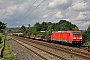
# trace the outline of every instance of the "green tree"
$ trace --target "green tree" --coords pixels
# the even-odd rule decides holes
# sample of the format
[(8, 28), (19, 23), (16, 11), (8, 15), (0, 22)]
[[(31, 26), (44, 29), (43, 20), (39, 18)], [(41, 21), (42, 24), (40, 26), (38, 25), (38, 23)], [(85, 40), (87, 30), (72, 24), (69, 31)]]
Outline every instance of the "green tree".
[(38, 33), (35, 28), (36, 27), (30, 27), (30, 34), (32, 35), (36, 35)]
[(35, 22), (37, 23), (33, 26), (36, 28), (36, 31), (40, 31), (41, 30), (41, 26), (39, 22)]
[(87, 41), (90, 41), (90, 26), (89, 24), (87, 31)]
[(83, 40), (83, 42), (87, 42), (87, 31), (86, 30), (82, 32)]
[(82, 32), (83, 40), (84, 44), (89, 45), (90, 45), (90, 25), (89, 25), (87, 30), (86, 30)]
[[(42, 22), (41, 24), (39, 22), (36, 22), (36, 24), (33, 27), (30, 28), (30, 32), (31, 32), (31, 34), (36, 34), (37, 35), (38, 34), (38, 35), (41, 34), (41, 35), (50, 35), (51, 30), (53, 31), (67, 31), (67, 30), (79, 30), (78, 27), (74, 24), (71, 23), (72, 22), (66, 21), (66, 20), (61, 20), (58, 23), (52, 23), (51, 25), (48, 25), (48, 23), (45, 22)], [(39, 31), (46, 31), (42, 33), (42, 32)], [(50, 29), (52, 29), (50, 30)]]
[(90, 31), (90, 26), (89, 24), (87, 31)]
[(76, 25), (73, 29), (72, 27), (72, 30), (79, 30), (77, 26)]
[(46, 31), (48, 27), (49, 26), (45, 23), (47, 22), (42, 22), (41, 26), (41, 30), (44, 31)]
[(64, 20), (60, 20), (57, 24), (56, 22), (56, 26), (55, 26), (57, 30), (65, 31), (70, 30), (79, 30), (77, 26), (76, 25), (71, 23), (71, 22)]
[(4, 30), (6, 28), (6, 24), (0, 21), (0, 32), (3, 32), (3, 28)]
[(52, 23), (52, 25), (51, 26), (54, 31), (56, 31), (56, 27), (55, 29), (56, 23)]
[(25, 32), (26, 30), (26, 28), (23, 24), (19, 30), (21, 33)]

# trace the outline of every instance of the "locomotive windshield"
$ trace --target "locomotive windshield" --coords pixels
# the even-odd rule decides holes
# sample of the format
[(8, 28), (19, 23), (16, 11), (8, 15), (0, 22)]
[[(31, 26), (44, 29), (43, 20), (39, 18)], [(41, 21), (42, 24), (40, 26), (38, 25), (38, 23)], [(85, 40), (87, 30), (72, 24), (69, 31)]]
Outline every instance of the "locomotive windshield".
[(80, 36), (81, 34), (81, 32), (72, 32), (74, 36)]

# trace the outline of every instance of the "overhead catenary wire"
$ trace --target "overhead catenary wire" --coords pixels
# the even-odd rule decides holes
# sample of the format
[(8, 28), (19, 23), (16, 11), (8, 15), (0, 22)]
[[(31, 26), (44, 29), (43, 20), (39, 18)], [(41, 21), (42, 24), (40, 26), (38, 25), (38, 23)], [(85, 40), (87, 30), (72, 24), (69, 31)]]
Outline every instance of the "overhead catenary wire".
[[(68, 9), (73, 6), (78, 4), (79, 3), (83, 2), (84, 1), (80, 1), (77, 3), (73, 4), (70, 6), (68, 6), (70, 7), (65, 9), (65, 10)], [(54, 15), (56, 12), (52, 14), (42, 19), (48, 18), (50, 16)], [(61, 6), (58, 6), (55, 8), (59, 8)], [(45, 14), (47, 15), (51, 13), (52, 12), (49, 13)], [(51, 10), (53, 11), (55, 9)], [(63, 11), (64, 11), (64, 10), (63, 9)]]
[[(87, 22), (89, 22), (89, 20), (81, 20), (83, 21), (77, 20), (79, 21), (81, 21), (76, 23), (81, 24), (86, 21)], [(84, 4), (84, 8), (86, 5), (85, 4), (85, 0), (83, 0)]]
[(45, 0), (44, 0), (39, 4), (30, 12), (22, 19), (20, 21), (25, 19), (26, 18), (38, 8)]
[[(35, 4), (37, 0), (34, 1), (34, 2), (29, 8), (24, 15), (24, 19), (25, 18), (25, 14), (26, 16), (30, 10), (34, 4)], [(20, 19), (20, 20), (21, 21), (23, 18)], [(18, 23), (19, 23), (19, 22), (18, 21)]]
[[(24, 18), (18, 21), (18, 23), (19, 23), (26, 18), (38, 8), (45, 0), (42, 1), (42, 2), (35, 7), (32, 11), (28, 13), (29, 9), (26, 14), (27, 14)], [(33, 3), (34, 5), (37, 0), (34, 0), (36, 1)], [(33, 5), (30, 7), (31, 8)], [(12, 23), (12, 25), (13, 25), (13, 24)]]
[[(22, 19), (20, 21), (24, 20), (25, 18), (27, 18), (30, 14), (33, 13), (45, 0), (43, 0), (40, 4), (37, 5), (32, 11), (28, 13), (28, 12), (26, 13), (27, 15)], [(83, 1), (80, 1), (78, 3), (73, 4), (69, 8)], [(56, 12), (48, 16), (48, 17), (54, 15)], [(44, 17), (43, 19), (45, 19)], [(59, 6), (57, 8), (58, 8)], [(33, 6), (33, 5), (32, 5)], [(54, 10), (54, 9), (53, 9)], [(66, 9), (65, 9), (66, 10)], [(29, 11), (29, 10), (28, 11)], [(48, 13), (49, 14), (49, 13)], [(47, 17), (46, 17), (47, 18)]]
[[(34, 2), (29, 8), (26, 12), (23, 17), (28, 14), (28, 13), (32, 7), (36, 2), (37, 0), (34, 1)], [(21, 19), (16, 23), (18, 24), (23, 18), (19, 18)], [(14, 23), (10, 25), (11, 27)], [(20, 3), (20, 5), (21, 5), (21, 4)]]

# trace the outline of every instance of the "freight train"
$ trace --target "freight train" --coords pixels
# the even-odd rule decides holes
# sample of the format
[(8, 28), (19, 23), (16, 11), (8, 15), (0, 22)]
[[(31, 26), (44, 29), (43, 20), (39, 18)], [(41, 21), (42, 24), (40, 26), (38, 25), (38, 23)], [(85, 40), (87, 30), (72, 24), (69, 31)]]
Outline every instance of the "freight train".
[[(53, 31), (50, 36), (39, 36), (33, 35), (35, 36), (30, 36), (30, 38), (34, 37), (32, 38), (42, 40), (51, 41), (58, 42), (66, 44), (71, 44), (69, 45), (73, 44), (71, 45), (81, 46), (83, 41), (81, 31)], [(17, 33), (12, 34), (15, 35), (17, 34), (17, 36), (23, 36), (20, 32), (19, 34)], [(27, 35), (27, 37), (28, 37), (28, 36)]]

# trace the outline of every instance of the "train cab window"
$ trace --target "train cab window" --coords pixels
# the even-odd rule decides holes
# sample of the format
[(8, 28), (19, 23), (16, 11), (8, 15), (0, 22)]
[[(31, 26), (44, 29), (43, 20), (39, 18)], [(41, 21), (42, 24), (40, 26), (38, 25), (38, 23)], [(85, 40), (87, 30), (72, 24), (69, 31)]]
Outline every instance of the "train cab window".
[(70, 32), (69, 35), (70, 37)]
[(80, 36), (81, 34), (81, 32), (73, 32), (73, 35), (76, 36)]

